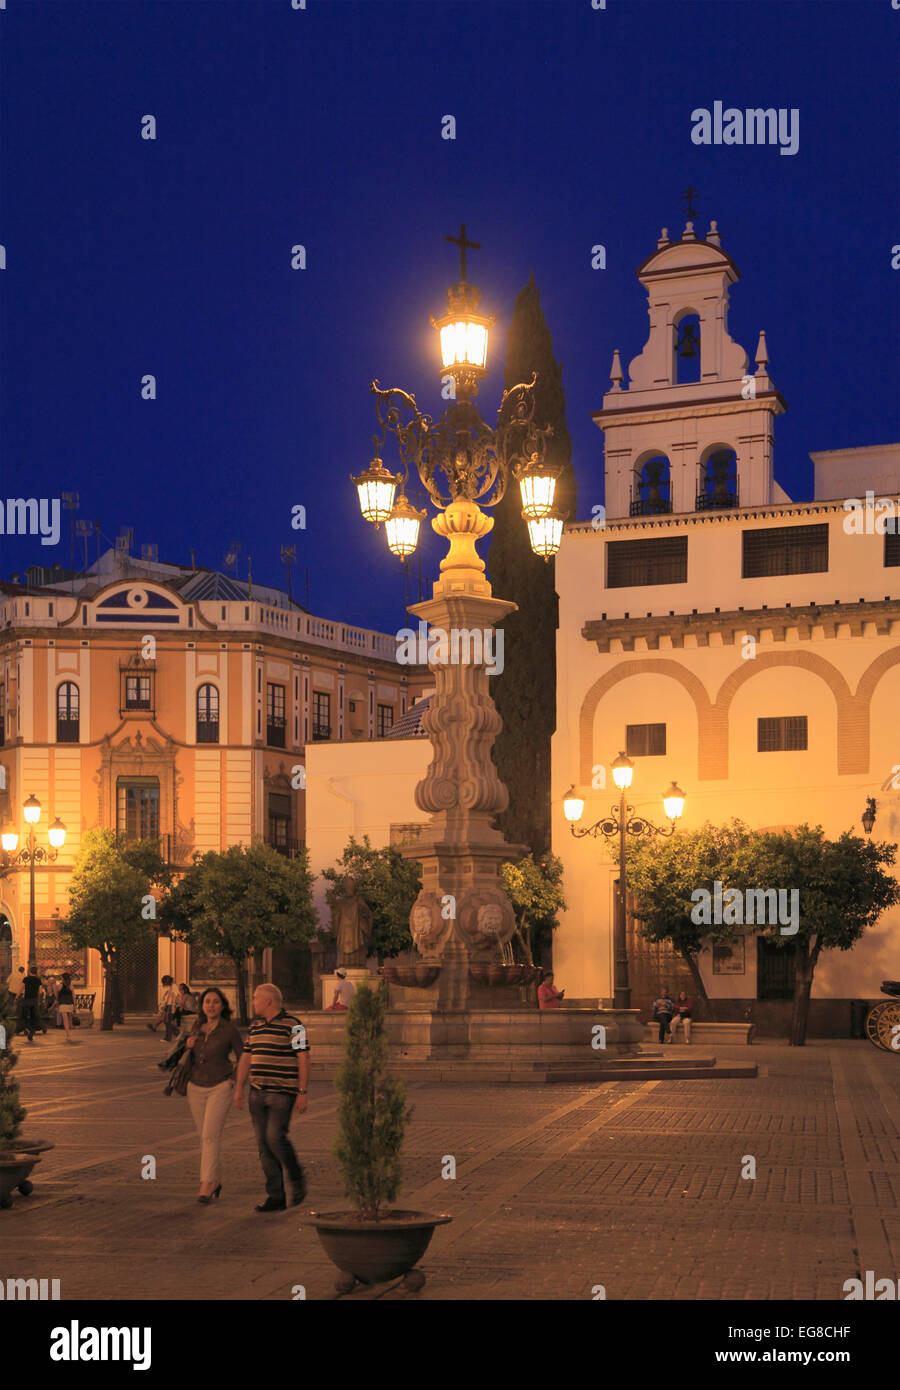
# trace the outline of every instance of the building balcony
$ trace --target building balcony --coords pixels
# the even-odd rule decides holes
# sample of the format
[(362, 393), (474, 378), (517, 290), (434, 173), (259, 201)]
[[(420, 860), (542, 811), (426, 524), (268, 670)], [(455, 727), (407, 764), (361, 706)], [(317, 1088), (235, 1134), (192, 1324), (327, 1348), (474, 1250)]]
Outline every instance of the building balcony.
[(268, 716), (266, 724), (266, 742), (269, 747), (286, 748), (286, 736), (285, 732), (286, 722), (284, 717)]
[(326, 741), (330, 739), (332, 734), (332, 730), (330, 724), (313, 723), (312, 728), (312, 735), (313, 741)]
[(630, 502), (630, 516), (643, 516), (672, 513), (673, 507), (672, 500), (660, 498), (655, 500), (647, 499), (635, 499)]
[(265, 843), (286, 858), (293, 859), (305, 852), (305, 841), (301, 839), (287, 838), (273, 839), (268, 836)]
[(739, 505), (739, 494), (736, 490), (721, 494), (702, 492), (696, 495), (696, 511), (737, 509)]

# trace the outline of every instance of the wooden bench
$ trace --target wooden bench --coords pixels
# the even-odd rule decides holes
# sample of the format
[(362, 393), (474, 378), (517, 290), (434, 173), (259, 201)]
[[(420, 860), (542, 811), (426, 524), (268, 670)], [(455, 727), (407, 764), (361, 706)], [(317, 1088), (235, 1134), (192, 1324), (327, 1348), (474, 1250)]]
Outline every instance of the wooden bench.
[[(702, 1042), (708, 1044), (718, 1043), (723, 1045), (732, 1044), (739, 1045), (752, 1043), (755, 1032), (755, 1024), (746, 1022), (717, 1022), (692, 1020), (691, 1045)], [(645, 1022), (645, 1041), (658, 1044), (659, 1026), (655, 1021)], [(679, 1025), (674, 1044), (666, 1042), (666, 1046), (684, 1044), (683, 1026)]]

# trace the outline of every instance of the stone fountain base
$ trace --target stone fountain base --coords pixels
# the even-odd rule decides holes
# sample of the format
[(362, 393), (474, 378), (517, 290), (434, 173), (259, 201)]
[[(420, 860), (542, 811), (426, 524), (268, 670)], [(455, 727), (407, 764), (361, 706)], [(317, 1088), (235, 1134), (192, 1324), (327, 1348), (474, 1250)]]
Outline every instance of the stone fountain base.
[[(532, 1008), (498, 1008), (440, 1012), (425, 1004), (412, 1004), (387, 1012), (389, 1055), (393, 1062), (490, 1064), (499, 1063), (526, 1068), (548, 1062), (571, 1062), (574, 1066), (602, 1065), (604, 1061), (640, 1055), (645, 1030), (637, 1011), (594, 1008), (567, 1008), (549, 1011)], [(320, 1064), (337, 1064), (342, 1057), (346, 1015), (303, 1011), (301, 1015), (308, 1032), (313, 1070), (320, 1073)]]

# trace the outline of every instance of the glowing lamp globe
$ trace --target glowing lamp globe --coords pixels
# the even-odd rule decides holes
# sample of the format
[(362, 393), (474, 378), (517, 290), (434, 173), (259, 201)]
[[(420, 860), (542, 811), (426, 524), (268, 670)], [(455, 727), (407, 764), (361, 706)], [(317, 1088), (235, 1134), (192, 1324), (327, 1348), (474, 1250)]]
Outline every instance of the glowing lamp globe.
[(393, 554), (404, 560), (414, 552), (418, 541), (420, 525), (426, 515), (425, 511), (419, 511), (412, 506), (405, 495), (401, 494), (394, 505), (385, 526), (388, 546)]
[(376, 456), (365, 471), (358, 477), (350, 477), (357, 488), (362, 516), (378, 528), (391, 516), (396, 488), (400, 480), (400, 475), (393, 475), (385, 467), (382, 460)]
[(546, 515), (536, 518), (525, 517), (528, 529), (530, 543), (533, 553), (547, 561), (557, 553), (560, 547), (563, 530), (563, 517), (559, 512), (553, 510)]
[(576, 795), (573, 785), (567, 792), (563, 799), (563, 805), (564, 815), (567, 821), (573, 824), (580, 820), (583, 813), (584, 805), (584, 800)]
[(440, 340), (442, 364), (445, 371), (449, 371), (456, 367), (470, 366), (483, 369), (486, 365), (488, 338), (488, 321), (472, 316), (448, 322), (442, 321), (440, 327)]
[(50, 844), (54, 849), (58, 849), (62, 847), (65, 841), (67, 831), (65, 826), (58, 817), (48, 829), (48, 836)]
[(17, 849), (19, 836), (17, 832), (10, 827), (6, 827), (0, 835), (0, 844), (6, 853), (12, 853)]
[(634, 769), (634, 763), (623, 751), (616, 758), (612, 763), (611, 768), (614, 783), (619, 790), (626, 790), (631, 786)]
[(685, 794), (673, 780), (663, 797), (664, 808), (666, 816), (672, 821), (681, 817), (684, 808)]
[(522, 515), (526, 521), (542, 519), (552, 514), (557, 482), (557, 470), (534, 460), (520, 472), (518, 478), (523, 508)]
[(41, 808), (40, 803), (32, 794), (25, 803), (23, 810), (26, 823), (31, 824), (36, 824), (40, 818)]

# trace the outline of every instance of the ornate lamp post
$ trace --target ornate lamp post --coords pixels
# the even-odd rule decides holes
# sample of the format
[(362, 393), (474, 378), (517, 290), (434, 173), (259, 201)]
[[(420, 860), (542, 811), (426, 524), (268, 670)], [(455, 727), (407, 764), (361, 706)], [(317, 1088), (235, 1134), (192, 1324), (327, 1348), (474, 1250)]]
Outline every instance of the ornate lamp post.
[(611, 765), (613, 779), (620, 792), (619, 807), (612, 806), (609, 814), (588, 827), (575, 828), (584, 810), (584, 800), (577, 796), (573, 786), (563, 797), (563, 807), (572, 835), (577, 838), (602, 835), (608, 840), (617, 835), (619, 839), (619, 888), (614, 927), (614, 1008), (628, 1010), (631, 1006), (626, 923), (626, 835), (650, 835), (669, 836), (674, 833), (677, 821), (683, 813), (685, 794), (673, 781), (663, 796), (664, 809), (670, 823), (668, 827), (658, 827), (645, 817), (634, 815), (634, 808), (626, 803), (626, 793), (633, 780), (634, 762), (621, 752)]
[[(454, 381), (455, 398), (438, 421), (420, 411), (412, 394), (371, 382), (380, 434), (374, 437), (375, 455), (368, 469), (354, 479), (363, 516), (377, 526), (384, 522), (390, 550), (404, 560), (414, 551), (425, 511), (416, 511), (404, 493), (412, 464), (439, 513), (431, 520), (434, 531), (449, 543), (431, 599), (411, 606), (408, 611), (430, 624), (439, 644), (429, 643), (429, 661), (437, 688), (422, 723), (433, 744), (433, 760), (414, 794), (417, 807), (432, 814), (427, 834), (408, 854), (423, 864), (423, 889), (411, 913), (411, 931), (420, 953), (441, 964), (439, 1009), (465, 1010), (469, 996), (469, 962), (498, 961), (514, 927), (513, 910), (498, 880), (502, 863), (525, 852), (525, 847), (508, 845), (492, 822), (509, 802), (489, 752), (502, 725), (489, 692), (484, 655), (491, 653), (495, 625), (517, 606), (494, 596), (475, 544), (489, 534), (494, 522), (482, 509), (499, 503), (512, 476), (518, 483), (533, 550), (547, 559), (559, 549), (564, 518), (553, 505), (558, 471), (543, 461), (544, 442), (551, 430), (534, 425), (534, 379), (504, 392), (494, 429), (485, 424), (472, 401), (486, 368), (489, 331), (494, 321), (479, 311), (480, 292), (466, 281), (466, 252), (479, 244), (468, 241), (462, 225), (459, 237), (446, 238), (460, 247), (460, 281), (449, 288), (447, 313), (432, 322), (440, 337), (441, 375)], [(395, 475), (386, 468), (380, 452), (389, 434), (394, 437), (402, 469)]]
[(41, 803), (32, 794), (24, 804), (23, 809), (24, 818), (29, 828), (25, 847), (18, 851), (19, 834), (13, 827), (7, 827), (0, 836), (0, 841), (7, 862), (29, 865), (30, 897), (28, 964), (29, 969), (36, 964), (35, 903), (35, 866), (55, 861), (66, 837), (66, 827), (58, 817), (48, 829), (49, 850), (37, 844), (34, 827), (38, 823), (41, 812)]

